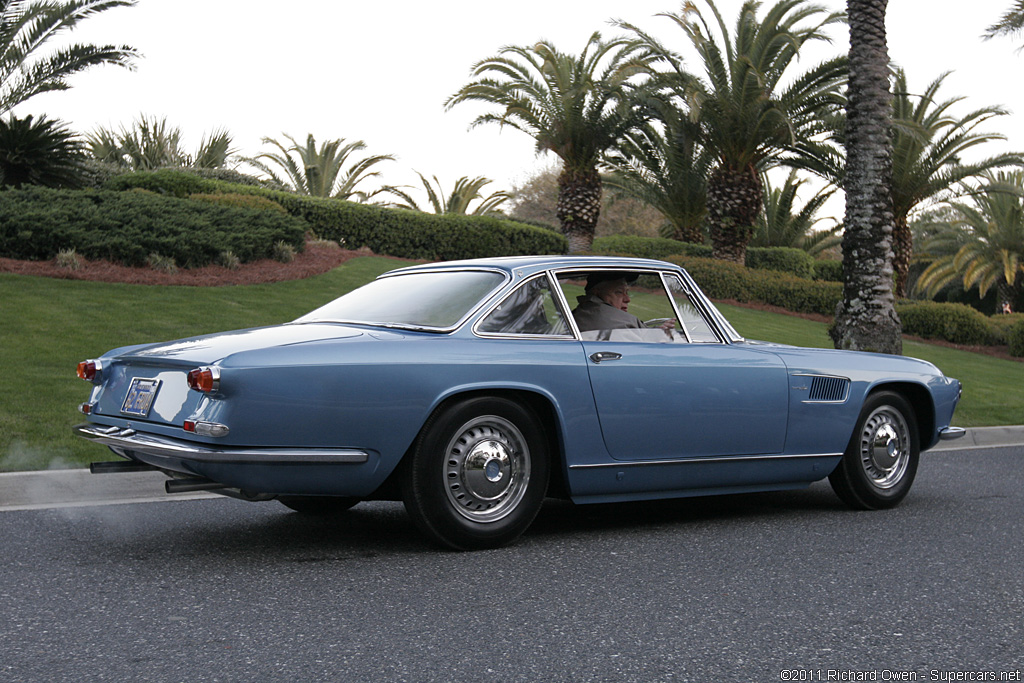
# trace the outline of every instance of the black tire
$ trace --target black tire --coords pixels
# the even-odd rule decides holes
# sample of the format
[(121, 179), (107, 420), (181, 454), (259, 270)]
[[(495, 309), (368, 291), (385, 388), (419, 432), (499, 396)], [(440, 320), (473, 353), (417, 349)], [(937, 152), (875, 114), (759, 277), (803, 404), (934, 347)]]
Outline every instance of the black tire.
[(482, 397), (459, 401), (436, 412), (425, 425), (404, 468), (402, 482), (404, 504), (415, 524), (433, 540), (445, 547), (458, 550), (471, 550), (499, 547), (512, 542), (526, 530), (539, 511), (546, 493), (550, 472), (547, 442), (538, 420), (530, 408), (504, 398)]
[(829, 477), (830, 484), (838, 496), (851, 508), (864, 510), (892, 508), (907, 495), (915, 478), (920, 456), (919, 435), (914, 411), (905, 398), (895, 392), (883, 391), (869, 396), (862, 409), (855, 429), (840, 463)]
[(328, 516), (338, 514), (347, 510), (359, 503), (360, 499), (352, 497), (318, 496), (279, 496), (278, 501), (292, 510), (302, 514), (316, 516)]

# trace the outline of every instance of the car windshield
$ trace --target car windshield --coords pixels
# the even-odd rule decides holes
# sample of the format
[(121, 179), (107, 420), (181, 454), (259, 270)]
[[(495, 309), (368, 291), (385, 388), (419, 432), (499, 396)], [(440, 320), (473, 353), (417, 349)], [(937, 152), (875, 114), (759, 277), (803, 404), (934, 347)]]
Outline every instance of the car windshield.
[(424, 273), (412, 273), (381, 278), (349, 293), (297, 319), (295, 323), (324, 322), (357, 322), (415, 328), (447, 329), (456, 325), (487, 295), (503, 283), (505, 277), (501, 273), (486, 271), (441, 271)]

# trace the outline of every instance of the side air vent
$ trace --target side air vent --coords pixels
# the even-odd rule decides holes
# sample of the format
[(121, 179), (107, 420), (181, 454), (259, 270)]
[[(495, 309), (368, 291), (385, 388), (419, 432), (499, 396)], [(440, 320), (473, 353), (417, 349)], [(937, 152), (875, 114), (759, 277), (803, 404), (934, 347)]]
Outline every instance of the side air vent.
[(807, 401), (824, 402), (842, 402), (846, 400), (848, 395), (850, 381), (846, 378), (821, 376), (813, 376)]

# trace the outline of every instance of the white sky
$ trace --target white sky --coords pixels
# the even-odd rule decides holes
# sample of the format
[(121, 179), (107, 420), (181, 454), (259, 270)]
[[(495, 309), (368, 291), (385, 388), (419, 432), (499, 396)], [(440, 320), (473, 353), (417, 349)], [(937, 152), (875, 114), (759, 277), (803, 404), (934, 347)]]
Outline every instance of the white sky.
[[(655, 13), (679, 10), (679, 0), (520, 0), (512, 4), (461, 0), (368, 2), (309, 0), (140, 0), (136, 7), (113, 9), (86, 20), (70, 37), (76, 41), (132, 45), (143, 54), (134, 72), (106, 65), (72, 77), (72, 90), (37, 96), (15, 110), (16, 115), (39, 114), (62, 119), (80, 133), (100, 125), (117, 129), (141, 115), (164, 117), (184, 132), (186, 149), (194, 150), (205, 133), (226, 127), (241, 154), (253, 156), (264, 150), (259, 140), (289, 134), (301, 141), (311, 132), (319, 142), (337, 138), (366, 141), (369, 154), (395, 153), (399, 160), (379, 165), (385, 184), (420, 186), (414, 171), (438, 176), (447, 191), (460, 176), (485, 176), (495, 181), (485, 191), (506, 190), (552, 160), (535, 157), (532, 139), (517, 131), (489, 126), (468, 130), (469, 121), (487, 108), (467, 103), (445, 112), (444, 101), (469, 80), (470, 65), (509, 44), (528, 45), (545, 38), (565, 52), (578, 53), (595, 29), (607, 37), (621, 33), (607, 21), (620, 18), (652, 32), (685, 54), (683, 33)], [(1000, 17), (1012, 0), (890, 0), (887, 23), (890, 57), (907, 70), (911, 88), (919, 90), (944, 71), (954, 71), (940, 91), (942, 99), (965, 96), (960, 112), (1000, 104), (1013, 112), (990, 125), (1010, 139), (983, 152), (987, 155), (1007, 150), (1024, 150), (1024, 55), (1012, 39), (980, 40), (982, 30)], [(731, 27), (742, 0), (718, 0), (719, 7)], [(834, 46), (806, 63), (846, 50), (845, 30), (837, 29)], [(845, 9), (843, 0), (818, 0), (831, 9)]]

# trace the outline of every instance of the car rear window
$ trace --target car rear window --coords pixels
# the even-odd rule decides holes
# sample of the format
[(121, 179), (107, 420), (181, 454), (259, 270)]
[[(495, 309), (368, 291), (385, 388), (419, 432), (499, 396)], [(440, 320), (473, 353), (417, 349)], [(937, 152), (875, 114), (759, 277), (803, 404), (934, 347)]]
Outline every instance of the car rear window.
[(505, 276), (501, 273), (486, 271), (451, 271), (447, 272), (412, 273), (381, 278), (351, 292), (297, 319), (296, 323), (319, 322), (357, 322), (405, 327), (447, 329), (456, 325), (486, 297), (504, 282)]

